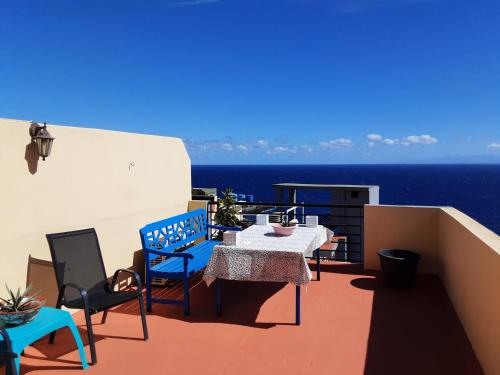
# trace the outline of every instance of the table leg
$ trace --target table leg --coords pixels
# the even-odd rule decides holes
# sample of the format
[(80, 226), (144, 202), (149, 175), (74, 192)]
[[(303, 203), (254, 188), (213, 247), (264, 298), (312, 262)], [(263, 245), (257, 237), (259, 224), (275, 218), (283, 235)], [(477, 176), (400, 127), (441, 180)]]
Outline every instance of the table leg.
[(320, 281), (320, 249), (319, 247), (316, 251), (317, 271), (317, 281)]
[(73, 321), (71, 320), (72, 321), (67, 323), (67, 327), (69, 327), (73, 336), (78, 349), (83, 369), (85, 369), (89, 367), (86, 357), (81, 337)]
[(222, 312), (222, 302), (221, 298), (222, 286), (222, 280), (218, 278), (217, 278), (215, 282), (216, 282), (216, 312), (217, 316), (221, 316)]
[(298, 284), (296, 287), (296, 325), (300, 325), (300, 287)]

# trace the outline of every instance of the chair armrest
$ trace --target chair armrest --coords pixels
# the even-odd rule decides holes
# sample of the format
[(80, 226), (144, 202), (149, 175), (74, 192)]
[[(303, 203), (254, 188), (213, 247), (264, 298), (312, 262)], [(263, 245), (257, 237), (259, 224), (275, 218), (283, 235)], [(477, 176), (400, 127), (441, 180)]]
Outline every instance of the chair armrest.
[[(121, 272), (130, 274), (135, 280), (139, 293), (142, 293), (142, 285), (141, 280), (137, 272), (133, 271), (129, 269), (119, 269), (115, 271), (110, 287), (110, 292), (114, 289), (119, 273)], [(108, 285), (109, 287), (109, 282)]]
[(169, 253), (151, 249), (143, 249), (145, 248), (141, 249), (146, 252), (158, 255), (168, 257), (166, 258), (173, 257), (180, 257), (184, 258), (193, 259), (194, 257), (192, 254), (188, 253), (179, 252), (173, 253), (169, 252)]
[(229, 230), (240, 231), (243, 229), (239, 226), (223, 226), (210, 224), (206, 224), (207, 228), (211, 228), (221, 230)]

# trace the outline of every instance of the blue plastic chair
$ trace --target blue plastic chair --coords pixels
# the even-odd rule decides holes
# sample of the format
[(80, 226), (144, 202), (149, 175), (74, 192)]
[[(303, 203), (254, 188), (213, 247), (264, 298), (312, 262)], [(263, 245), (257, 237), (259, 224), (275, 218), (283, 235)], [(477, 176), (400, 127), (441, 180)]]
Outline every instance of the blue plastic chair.
[(69, 312), (50, 307), (43, 307), (32, 321), (23, 325), (15, 327), (7, 327), (3, 329), (7, 334), (7, 339), (0, 335), (0, 347), (10, 346), (7, 351), (18, 354), (14, 359), (17, 374), (19, 373), (20, 363), (20, 357), (25, 348), (41, 338), (49, 334), (54, 331), (67, 326), (71, 331), (78, 348), (83, 369), (85, 369), (89, 367), (85, 354), (83, 344), (80, 335), (74, 322)]

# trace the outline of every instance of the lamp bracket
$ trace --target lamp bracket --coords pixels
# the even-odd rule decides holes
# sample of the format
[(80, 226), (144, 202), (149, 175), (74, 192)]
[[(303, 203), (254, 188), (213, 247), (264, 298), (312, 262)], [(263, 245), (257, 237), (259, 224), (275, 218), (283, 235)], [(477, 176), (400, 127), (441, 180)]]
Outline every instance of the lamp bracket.
[(31, 137), (32, 138), (37, 136), (42, 129), (46, 129), (46, 122), (44, 122), (44, 125), (41, 125), (35, 122), (32, 122), (29, 129), (29, 133)]

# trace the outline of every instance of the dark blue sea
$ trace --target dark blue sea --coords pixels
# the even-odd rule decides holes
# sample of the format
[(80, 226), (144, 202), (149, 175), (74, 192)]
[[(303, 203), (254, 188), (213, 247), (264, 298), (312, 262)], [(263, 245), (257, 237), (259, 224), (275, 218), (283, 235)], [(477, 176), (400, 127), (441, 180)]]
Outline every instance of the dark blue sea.
[[(272, 184), (285, 182), (335, 184), (367, 184), (380, 186), (380, 204), (452, 206), (467, 214), (500, 235), (500, 165), (455, 165), (246, 165), (208, 166), (196, 165), (192, 166), (192, 187), (216, 187), (219, 192), (229, 186), (237, 193), (254, 194), (255, 201), (274, 202), (276, 198)], [(322, 203), (329, 204), (328, 194), (320, 191), (298, 191), (298, 201), (309, 203)]]

